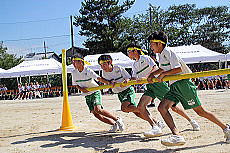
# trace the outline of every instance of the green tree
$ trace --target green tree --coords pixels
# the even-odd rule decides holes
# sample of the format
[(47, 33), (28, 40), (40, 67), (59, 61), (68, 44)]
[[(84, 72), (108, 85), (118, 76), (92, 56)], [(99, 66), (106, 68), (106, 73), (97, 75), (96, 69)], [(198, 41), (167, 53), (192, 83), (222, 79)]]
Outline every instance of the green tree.
[(208, 7), (199, 9), (197, 9), (195, 4), (183, 4), (185, 5), (171, 6), (165, 13), (165, 20), (164, 18), (165, 30), (169, 33), (170, 45), (173, 46), (187, 45), (196, 44), (200, 44), (205, 47), (218, 52), (225, 53), (227, 52), (227, 47), (226, 42), (229, 41), (230, 14), (229, 14), (227, 6), (212, 7)]
[(162, 10), (160, 10), (160, 7), (157, 7), (150, 5), (151, 11), (152, 20), (151, 18), (152, 23), (151, 21), (150, 23), (150, 11), (148, 10), (145, 11), (147, 12), (146, 14), (142, 14), (134, 15), (131, 23), (129, 29), (127, 29), (127, 35), (129, 35), (135, 40), (139, 42), (141, 46), (143, 46), (144, 49), (149, 49), (147, 38), (151, 32), (156, 31), (163, 30), (162, 26), (163, 26), (162, 18), (163, 12), (162, 14)]
[(89, 52), (92, 54), (99, 53), (113, 52), (118, 51), (121, 49), (121, 40), (120, 38), (123, 33), (122, 28), (124, 28), (121, 26), (125, 24), (120, 24), (125, 20), (122, 16), (122, 14), (126, 12), (134, 4), (135, 0), (126, 0), (120, 5), (118, 5), (119, 1), (120, 0), (84, 0), (86, 1), (82, 2), (82, 6), (80, 10), (81, 15), (77, 16), (75, 16), (75, 23), (74, 21), (75, 26), (80, 26), (81, 28), (80, 35), (88, 37), (84, 44), (85, 48), (89, 48)]
[[(16, 55), (10, 54), (7, 53), (7, 48), (3, 46), (3, 43), (1, 43), (0, 46), (0, 68), (6, 69), (6, 70), (11, 68), (17, 65), (22, 61), (21, 58), (22, 57), (18, 58), (17, 59)], [(6, 85), (8, 89), (13, 89), (17, 88), (17, 80), (14, 78), (4, 78), (0, 79), (0, 84), (4, 84)]]
[(169, 35), (169, 45), (172, 46), (190, 45), (194, 42), (191, 38), (191, 36), (194, 34), (192, 33), (193, 23), (197, 21), (195, 21), (194, 8), (195, 10), (196, 6), (195, 4), (183, 4), (185, 5), (180, 5), (176, 6), (174, 5), (169, 7), (167, 11), (164, 12), (164, 16), (163, 20), (164, 26), (164, 31), (166, 31)]
[(22, 62), (21, 57), (19, 58), (15, 57), (17, 56), (13, 54), (8, 54), (7, 52), (7, 48), (5, 47), (3, 47), (3, 43), (1, 43), (0, 46), (0, 67), (7, 70), (8, 69), (9, 69), (17, 65)]
[(225, 53), (229, 52), (229, 43), (230, 33), (229, 29), (230, 25), (230, 15), (228, 9), (229, 8), (225, 6), (215, 7), (209, 7), (205, 8), (197, 9), (195, 4), (185, 4), (176, 6), (175, 5), (171, 6), (166, 10), (161, 10), (160, 7), (157, 7), (150, 5), (151, 9), (152, 23), (150, 23), (150, 15), (148, 10), (147, 13), (134, 16), (129, 23), (131, 23), (130, 27), (126, 31), (126, 35), (130, 35), (139, 42), (144, 48), (148, 49), (148, 42), (146, 42), (146, 39), (151, 32), (160, 30), (164, 31), (168, 34), (169, 38), (169, 46), (179, 46), (184, 45), (199, 44), (210, 49), (218, 52)]
[(225, 53), (229, 52), (230, 28), (230, 17), (229, 8), (226, 6), (221, 6), (217, 7), (208, 7), (200, 9), (195, 10), (196, 18), (197, 25), (193, 33), (193, 41), (194, 39), (196, 43), (203, 45), (203, 46), (218, 52)]

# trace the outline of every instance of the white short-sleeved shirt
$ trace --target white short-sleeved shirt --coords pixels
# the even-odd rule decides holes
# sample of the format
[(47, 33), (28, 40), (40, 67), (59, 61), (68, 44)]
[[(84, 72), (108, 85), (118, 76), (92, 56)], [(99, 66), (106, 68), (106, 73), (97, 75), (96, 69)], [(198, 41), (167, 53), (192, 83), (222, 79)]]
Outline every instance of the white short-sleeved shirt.
[(34, 85), (33, 86), (34, 89), (38, 89), (39, 87), (40, 86), (36, 84)]
[(155, 65), (156, 66), (157, 66), (153, 59), (150, 57), (146, 55), (141, 55), (138, 61), (135, 61), (132, 68), (132, 77), (139, 78), (148, 76), (151, 71)]
[[(99, 75), (98, 75), (91, 69), (87, 67), (84, 67), (84, 70), (81, 72), (80, 72), (76, 69), (75, 68), (72, 72), (72, 84), (75, 85), (80, 85), (78, 86), (85, 88), (96, 87), (99, 85), (95, 82), (94, 78), (95, 79), (99, 78)], [(95, 92), (96, 91), (91, 91), (87, 93), (83, 93), (84, 96), (89, 95)]]
[[(120, 83), (124, 81), (126, 79), (130, 79), (131, 77), (129, 73), (122, 67), (114, 65), (113, 64), (113, 68), (112, 72), (107, 72), (103, 71), (102, 74), (103, 78), (105, 78), (105, 79), (110, 81), (114, 80), (116, 82)], [(123, 91), (127, 89), (128, 88), (130, 87), (128, 86), (124, 87), (118, 87), (112, 88), (112, 90), (114, 93), (118, 93)]]
[[(171, 70), (172, 69), (181, 67), (182, 71), (182, 72), (176, 74), (179, 74), (192, 73), (192, 72), (189, 68), (179, 56), (178, 56), (172, 51), (168, 48), (164, 48), (164, 49), (161, 53), (157, 54), (159, 55), (159, 67), (165, 71)], [(169, 81), (170, 84), (174, 83), (175, 82), (176, 82), (174, 79), (173, 81)]]
[(22, 87), (18, 88), (20, 93), (24, 91), (25, 91), (25, 90), (24, 86), (20, 86)]

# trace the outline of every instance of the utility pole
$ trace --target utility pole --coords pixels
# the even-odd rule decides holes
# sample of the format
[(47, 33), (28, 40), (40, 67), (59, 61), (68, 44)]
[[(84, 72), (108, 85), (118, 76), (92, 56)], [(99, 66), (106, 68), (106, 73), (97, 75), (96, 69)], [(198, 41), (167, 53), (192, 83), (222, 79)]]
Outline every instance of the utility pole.
[(47, 54), (46, 48), (46, 44), (44, 40), (44, 48), (45, 56), (45, 60), (47, 58), (46, 54)]
[[(152, 28), (152, 9), (150, 4), (149, 11), (149, 16), (150, 28)], [(147, 41), (147, 50), (150, 50), (149, 43)]]
[(73, 27), (72, 14), (70, 17), (71, 33), (71, 47), (72, 55), (74, 55), (74, 39), (73, 35), (74, 37)]
[(149, 9), (150, 13), (150, 26), (152, 26), (152, 10), (151, 5)]

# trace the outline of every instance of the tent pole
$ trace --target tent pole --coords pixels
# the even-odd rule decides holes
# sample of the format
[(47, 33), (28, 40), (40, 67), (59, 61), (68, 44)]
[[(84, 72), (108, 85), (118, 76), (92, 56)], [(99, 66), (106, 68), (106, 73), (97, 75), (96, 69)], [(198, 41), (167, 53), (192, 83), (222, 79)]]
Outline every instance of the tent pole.
[(19, 84), (19, 81), (17, 76), (16, 80), (17, 78), (17, 84)]
[(221, 69), (221, 61), (219, 59), (219, 69)]
[(48, 79), (49, 76), (47, 72), (47, 86), (49, 82), (49, 77)]

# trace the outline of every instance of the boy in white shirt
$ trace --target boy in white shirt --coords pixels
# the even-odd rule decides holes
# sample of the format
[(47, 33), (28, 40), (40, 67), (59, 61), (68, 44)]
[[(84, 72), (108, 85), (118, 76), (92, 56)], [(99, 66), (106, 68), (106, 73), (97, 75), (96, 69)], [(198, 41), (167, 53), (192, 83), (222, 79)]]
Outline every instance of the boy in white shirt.
[[(178, 130), (175, 125), (172, 117), (168, 110), (170, 108), (176, 106), (180, 102), (185, 109), (192, 109), (200, 116), (206, 118), (222, 128), (226, 138), (226, 142), (230, 144), (230, 126), (226, 125), (221, 121), (212, 113), (203, 108), (197, 95), (196, 86), (192, 83), (190, 79), (184, 79), (182, 80), (178, 80), (170, 81), (170, 89), (163, 99), (158, 107), (158, 109), (171, 131), (173, 135), (167, 139), (162, 140), (161, 143), (168, 146), (176, 146), (185, 144), (186, 141), (184, 140), (183, 136), (180, 135)], [(191, 73), (191, 71), (185, 63), (172, 51), (166, 47), (168, 39), (166, 34), (162, 32), (154, 32), (147, 38), (150, 43), (150, 48), (154, 53), (158, 53), (159, 57), (159, 69), (151, 73), (148, 78), (148, 82), (152, 82), (152, 79), (156, 77), (154, 76), (158, 74), (160, 75), (156, 78), (160, 83), (164, 77), (168, 75), (180, 74)]]
[[(111, 84), (115, 85), (115, 83), (121, 83), (126, 84), (131, 78), (130, 74), (122, 67), (115, 65), (112, 64), (112, 59), (110, 55), (102, 55), (98, 58), (98, 62), (103, 70), (102, 75), (102, 77), (106, 79)], [(124, 112), (132, 112), (137, 116), (145, 120), (138, 109), (135, 100), (135, 92), (133, 87), (131, 86), (126, 86), (121, 85), (120, 87), (116, 87), (112, 88), (112, 91), (117, 94), (118, 94), (118, 97), (121, 103), (121, 110)]]
[[(153, 137), (161, 135), (162, 133), (161, 129), (164, 128), (164, 124), (160, 121), (158, 121), (152, 117), (150, 112), (148, 111), (146, 107), (150, 102), (156, 98), (160, 100), (162, 100), (164, 96), (169, 90), (169, 89), (168, 85), (164, 82), (155, 82), (157, 83), (152, 83), (146, 84), (146, 88), (147, 88), (141, 98), (138, 104), (138, 109), (140, 110), (141, 114), (145, 116), (147, 120), (152, 127), (153, 128), (149, 131), (143, 134), (147, 137)], [(133, 43), (132, 43), (127, 46), (127, 53), (130, 59), (136, 60), (135, 61), (132, 70), (132, 79), (136, 79), (138, 83), (141, 80), (146, 79), (151, 72), (155, 71), (159, 68), (158, 67), (152, 58), (146, 55), (143, 55), (140, 46)], [(179, 108), (180, 107), (174, 106), (176, 107), (172, 107), (172, 110), (188, 120), (192, 126), (194, 131), (195, 129), (197, 132), (200, 128), (198, 124), (195, 120), (193, 120), (186, 114), (184, 110)]]
[(105, 123), (112, 125), (111, 129), (108, 131), (113, 132), (117, 132), (118, 130), (123, 131), (124, 129), (124, 125), (121, 118), (117, 117), (113, 115), (108, 111), (103, 109), (101, 99), (102, 99), (100, 90), (94, 91), (89, 91), (85, 88), (96, 87), (98, 86), (94, 79), (104, 83), (108, 83), (109, 82), (97, 75), (94, 71), (89, 68), (85, 66), (85, 64), (89, 64), (88, 62), (84, 61), (84, 57), (80, 54), (78, 53), (72, 57), (72, 63), (75, 69), (72, 72), (72, 84), (77, 86), (75, 87), (79, 89), (79, 90), (83, 92), (85, 96), (86, 102), (91, 113), (93, 113), (96, 118)]

